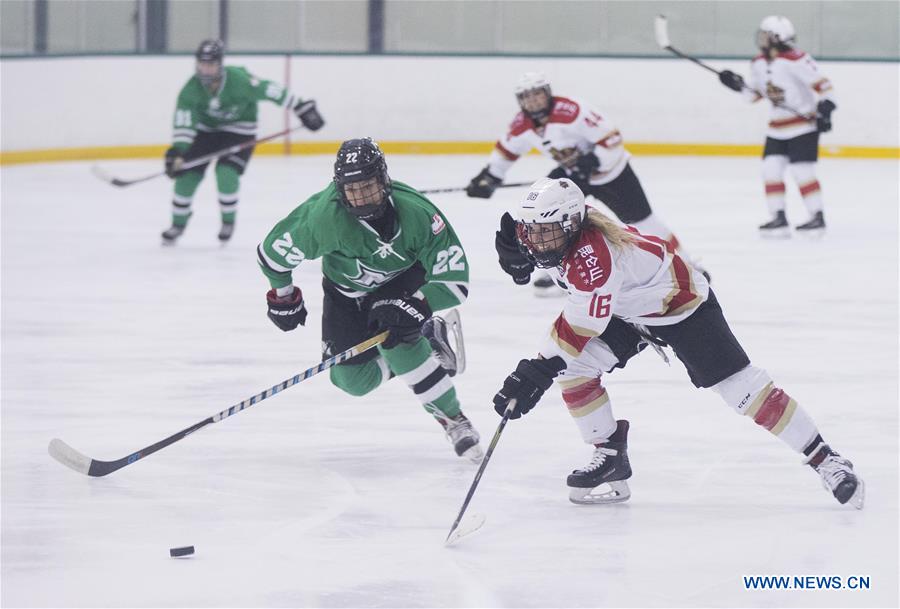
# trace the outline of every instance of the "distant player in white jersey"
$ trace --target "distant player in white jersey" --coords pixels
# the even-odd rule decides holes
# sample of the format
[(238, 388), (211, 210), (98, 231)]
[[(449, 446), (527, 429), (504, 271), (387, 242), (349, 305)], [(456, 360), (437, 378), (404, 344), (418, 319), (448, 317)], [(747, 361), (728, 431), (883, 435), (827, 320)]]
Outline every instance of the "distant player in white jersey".
[(671, 346), (695, 386), (714, 389), (738, 414), (746, 415), (803, 456), (838, 502), (863, 508), (864, 484), (853, 471), (853, 465), (826, 445), (812, 419), (798, 403), (776, 385), (766, 370), (753, 366), (726, 321), (721, 308), (706, 279), (661, 238), (642, 235), (631, 227), (623, 228), (602, 213), (585, 205), (584, 195), (572, 180), (543, 178), (533, 184), (517, 209), (517, 222), (508, 213), (502, 218), (500, 237), (522, 248), (522, 255), (567, 287), (568, 299), (535, 358), (522, 360), (493, 399), (496, 411), (503, 415), (511, 400), (516, 400), (511, 419), (529, 412), (558, 376), (564, 401), (585, 442), (596, 447), (590, 464), (567, 477), (571, 500), (576, 503), (608, 503), (628, 500), (630, 492), (626, 481), (632, 474), (627, 455), (628, 421), (614, 419), (609, 396), (601, 381), (602, 374), (623, 366), (649, 342)]
[(727, 70), (720, 72), (720, 80), (726, 86), (743, 94), (751, 103), (766, 97), (772, 102), (763, 157), (763, 175), (768, 208), (774, 219), (758, 227), (764, 236), (790, 236), (785, 210), (785, 174), (789, 165), (810, 217), (808, 221), (794, 227), (799, 233), (814, 234), (824, 232), (825, 224), (821, 188), (816, 176), (819, 134), (832, 130), (831, 113), (836, 109), (830, 81), (819, 71), (816, 63), (810, 55), (794, 47), (795, 31), (790, 21), (782, 16), (771, 16), (764, 18), (757, 33), (757, 45), (762, 53), (752, 60), (749, 87), (741, 76)]
[[(520, 78), (515, 91), (521, 110), (510, 125), (509, 130), (496, 144), (486, 167), (471, 181), (466, 190), (469, 197), (489, 198), (502, 182), (509, 169), (520, 156), (535, 148), (559, 164), (547, 177), (566, 177), (574, 181), (583, 192), (599, 199), (624, 223), (635, 226), (640, 232), (660, 237), (676, 249), (679, 245), (678, 240), (670, 229), (654, 215), (640, 182), (629, 163), (630, 153), (624, 148), (622, 135), (608, 118), (580, 99), (554, 96), (548, 81), (542, 74), (530, 72)], [(552, 289), (553, 283), (544, 276), (535, 281), (535, 287)]]

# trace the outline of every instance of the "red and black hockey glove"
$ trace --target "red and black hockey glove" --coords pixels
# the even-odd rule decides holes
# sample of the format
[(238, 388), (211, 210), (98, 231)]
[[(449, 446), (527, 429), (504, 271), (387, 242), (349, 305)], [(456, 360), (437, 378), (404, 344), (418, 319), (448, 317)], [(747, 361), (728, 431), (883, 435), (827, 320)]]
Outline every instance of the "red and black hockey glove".
[(421, 328), (425, 321), (432, 316), (431, 308), (425, 300), (413, 297), (397, 297), (375, 299), (370, 306), (368, 317), (369, 329), (376, 333), (386, 330), (390, 332), (387, 339), (380, 345), (386, 349), (390, 349), (402, 343), (409, 344), (414, 343), (421, 338)]
[(499, 415), (503, 416), (509, 401), (515, 398), (516, 404), (509, 418), (514, 419), (519, 418), (533, 408), (552, 384), (553, 380), (566, 366), (565, 362), (559, 355), (549, 359), (538, 358), (521, 360), (515, 370), (504, 381), (503, 386), (493, 399), (494, 409)]
[(500, 230), (495, 233), (495, 248), (499, 257), (499, 263), (503, 271), (512, 277), (513, 281), (518, 285), (524, 285), (529, 283), (534, 266), (520, 249), (516, 236), (516, 224), (510, 213), (504, 213), (501, 219)]
[(273, 288), (267, 292), (266, 296), (268, 307), (267, 315), (278, 328), (285, 332), (293, 330), (299, 325), (304, 325), (307, 317), (307, 312), (304, 302), (301, 290), (294, 286), (294, 291), (289, 295), (282, 297), (277, 296), (276, 292)]

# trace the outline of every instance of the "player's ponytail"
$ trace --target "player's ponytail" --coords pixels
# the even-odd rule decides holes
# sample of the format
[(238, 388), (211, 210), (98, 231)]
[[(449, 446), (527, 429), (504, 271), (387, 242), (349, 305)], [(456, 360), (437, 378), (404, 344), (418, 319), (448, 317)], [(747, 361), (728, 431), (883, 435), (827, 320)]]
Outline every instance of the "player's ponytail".
[(635, 242), (635, 235), (622, 227), (616, 223), (610, 218), (598, 210), (588, 207), (587, 210), (587, 226), (594, 229), (599, 230), (610, 244), (619, 249), (623, 249), (632, 246)]

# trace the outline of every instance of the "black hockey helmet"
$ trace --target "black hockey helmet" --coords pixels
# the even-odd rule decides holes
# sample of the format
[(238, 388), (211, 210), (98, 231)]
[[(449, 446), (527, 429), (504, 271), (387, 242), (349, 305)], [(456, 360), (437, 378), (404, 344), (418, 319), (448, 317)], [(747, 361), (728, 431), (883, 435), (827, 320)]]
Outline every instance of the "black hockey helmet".
[(195, 54), (197, 65), (197, 76), (203, 86), (209, 86), (220, 80), (223, 76), (224, 44), (221, 40), (215, 39), (208, 39), (201, 42)]
[(359, 139), (352, 139), (343, 142), (338, 152), (334, 167), (334, 180), (341, 202), (352, 215), (362, 220), (373, 220), (382, 216), (386, 210), (392, 189), (383, 152), (370, 137)]

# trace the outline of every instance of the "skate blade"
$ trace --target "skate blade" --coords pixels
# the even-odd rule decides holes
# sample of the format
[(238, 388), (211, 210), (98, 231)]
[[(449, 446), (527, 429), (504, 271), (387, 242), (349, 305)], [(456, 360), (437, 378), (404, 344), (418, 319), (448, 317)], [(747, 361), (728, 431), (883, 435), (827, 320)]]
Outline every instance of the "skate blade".
[(808, 240), (815, 241), (822, 239), (825, 235), (825, 227), (817, 229), (796, 230), (797, 235), (803, 238)]
[(459, 456), (468, 460), (473, 463), (477, 465), (481, 463), (484, 457), (484, 453), (480, 445), (481, 444), (475, 444), (460, 455)]
[[(570, 488), (569, 500), (573, 503), (583, 505), (614, 504), (627, 501), (631, 497), (630, 489), (626, 481), (615, 481), (592, 488)], [(597, 491), (605, 487), (609, 489)]]
[(480, 529), (486, 521), (486, 517), (483, 514), (473, 513), (465, 516), (457, 527), (448, 537), (444, 545), (448, 547), (453, 545), (461, 538), (469, 535)]
[(859, 510), (863, 509), (865, 498), (865, 483), (860, 479), (858, 479), (857, 489), (847, 502), (846, 505), (850, 505), (856, 509)]
[(761, 237), (765, 239), (771, 239), (775, 240), (780, 239), (786, 239), (791, 237), (791, 233), (789, 227), (782, 227), (784, 228), (772, 229), (760, 229), (759, 232)]

